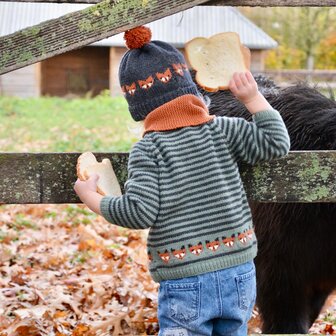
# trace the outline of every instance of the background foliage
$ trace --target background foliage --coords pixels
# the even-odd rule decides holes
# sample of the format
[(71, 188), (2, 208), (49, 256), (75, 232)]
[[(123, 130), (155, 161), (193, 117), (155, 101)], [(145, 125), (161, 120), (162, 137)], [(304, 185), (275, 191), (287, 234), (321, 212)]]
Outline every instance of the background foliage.
[(257, 8), (243, 7), (239, 10), (279, 43), (279, 47), (270, 51), (266, 60), (266, 67), (270, 69), (297, 69), (301, 68), (332, 69), (336, 69), (336, 8), (330, 7), (314, 7), (280, 8), (279, 7)]

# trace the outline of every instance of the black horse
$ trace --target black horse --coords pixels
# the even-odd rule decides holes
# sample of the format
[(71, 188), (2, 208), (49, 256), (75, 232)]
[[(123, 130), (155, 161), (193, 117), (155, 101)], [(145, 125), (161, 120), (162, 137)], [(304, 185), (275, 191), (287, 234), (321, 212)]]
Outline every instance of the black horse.
[[(284, 204), (251, 202), (252, 211), (259, 249), (258, 255), (256, 259), (257, 279), (257, 303), (263, 322), (263, 333), (306, 333), (317, 317), (326, 299), (336, 286), (336, 203), (290, 203)], [(275, 109), (280, 112), (289, 131), (291, 142), (291, 150), (336, 150), (336, 103), (333, 97), (329, 99), (313, 88), (302, 83), (286, 88), (280, 88), (273, 82), (261, 76), (256, 77), (260, 90)], [(208, 93), (200, 89), (203, 94), (211, 99), (210, 114), (240, 117), (250, 120), (251, 116), (244, 106), (235, 99), (228, 90), (215, 93)]]

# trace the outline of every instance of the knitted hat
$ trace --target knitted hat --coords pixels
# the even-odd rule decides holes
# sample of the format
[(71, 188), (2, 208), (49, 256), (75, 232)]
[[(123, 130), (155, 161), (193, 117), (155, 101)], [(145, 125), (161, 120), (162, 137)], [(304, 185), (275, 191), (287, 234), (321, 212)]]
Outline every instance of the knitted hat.
[(188, 94), (200, 95), (195, 84), (192, 79), (182, 53), (172, 46), (162, 41), (151, 41), (151, 32), (149, 28), (142, 26), (130, 30), (125, 33), (124, 38), (129, 49), (123, 57), (120, 64), (119, 71), (119, 79), (121, 87), (129, 106), (129, 110), (134, 120), (137, 121), (144, 120), (149, 113), (158, 107), (180, 96)]

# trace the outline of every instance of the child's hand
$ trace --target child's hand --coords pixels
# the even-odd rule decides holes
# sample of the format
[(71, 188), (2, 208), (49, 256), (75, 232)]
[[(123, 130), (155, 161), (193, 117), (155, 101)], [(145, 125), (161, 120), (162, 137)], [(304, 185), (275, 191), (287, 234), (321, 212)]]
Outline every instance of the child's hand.
[(97, 193), (97, 182), (99, 178), (98, 174), (93, 174), (89, 179), (85, 181), (82, 181), (78, 179), (77, 180), (74, 186), (74, 189), (77, 194), (82, 202), (86, 204), (90, 209), (98, 214), (100, 214), (100, 202), (102, 197), (101, 195)]
[(234, 73), (229, 83), (229, 88), (235, 97), (245, 105), (251, 101), (257, 96), (258, 92), (258, 87), (256, 82), (254, 78), (250, 72), (240, 73), (235, 72), (237, 73)]
[(249, 71), (244, 73), (234, 73), (229, 83), (229, 88), (235, 97), (244, 104), (251, 114), (254, 114), (258, 112), (272, 109), (271, 105), (268, 102), (265, 98), (258, 90), (258, 86), (252, 74)]
[(85, 181), (82, 181), (79, 179), (78, 178), (74, 186), (75, 193), (76, 192), (80, 199), (82, 199), (81, 195), (82, 196), (85, 196), (87, 193), (92, 192), (97, 192), (97, 182), (99, 178), (100, 177), (96, 174), (93, 174), (93, 175), (89, 177), (89, 179)]

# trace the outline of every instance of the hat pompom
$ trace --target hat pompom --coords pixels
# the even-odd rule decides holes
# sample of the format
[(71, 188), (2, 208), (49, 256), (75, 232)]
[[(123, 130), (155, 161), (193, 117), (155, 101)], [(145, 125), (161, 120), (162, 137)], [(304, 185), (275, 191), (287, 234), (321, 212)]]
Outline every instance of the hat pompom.
[(152, 37), (151, 30), (147, 27), (143, 26), (139, 26), (139, 27), (134, 28), (125, 32), (124, 37), (124, 38), (126, 42), (126, 46), (130, 49), (137, 49), (141, 48), (146, 44), (150, 42)]

